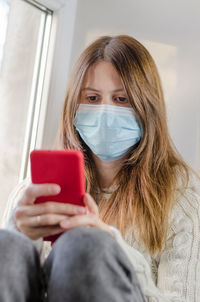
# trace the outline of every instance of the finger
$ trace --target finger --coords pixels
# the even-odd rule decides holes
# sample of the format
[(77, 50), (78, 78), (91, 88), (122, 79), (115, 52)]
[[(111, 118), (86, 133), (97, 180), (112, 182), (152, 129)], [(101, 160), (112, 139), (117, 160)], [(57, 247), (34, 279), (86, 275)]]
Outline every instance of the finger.
[(42, 228), (42, 237), (45, 237), (59, 234), (63, 233), (63, 229), (59, 226), (55, 227), (49, 227), (44, 230)]
[(92, 213), (97, 216), (99, 216), (99, 212), (98, 207), (96, 203), (92, 197), (89, 193), (86, 193), (84, 197), (84, 202), (88, 209), (90, 213)]
[(63, 230), (67, 230), (78, 227), (85, 226), (95, 227), (99, 229), (103, 230), (107, 232), (113, 236), (113, 234), (108, 225), (106, 224), (94, 215), (93, 214), (90, 214), (86, 215), (69, 217), (66, 219), (61, 221), (60, 224), (61, 228), (63, 228)]
[(99, 222), (100, 221), (96, 218), (97, 217), (91, 214), (89, 214), (87, 215), (75, 216), (66, 218), (64, 219), (60, 222), (60, 226), (64, 229), (68, 229), (76, 227), (85, 226), (98, 226)]
[(28, 227), (28, 228), (32, 227), (30, 228), (45, 226), (52, 226), (59, 225), (59, 224), (64, 218), (65, 220), (67, 216), (54, 214), (47, 214), (43, 215), (40, 215), (21, 219), (16, 222), (17, 226), (20, 230)]
[(45, 196), (56, 195), (60, 192), (61, 188), (56, 184), (31, 184), (26, 188), (22, 197), (22, 198), (18, 204), (20, 205), (33, 204), (36, 198), (41, 196)]
[(59, 226), (52, 226), (48, 227), (36, 228), (34, 230), (34, 233), (32, 228), (27, 231), (26, 234), (29, 237), (33, 240), (36, 240), (42, 237), (45, 237), (59, 234), (63, 232), (63, 229)]
[(81, 206), (74, 205), (69, 203), (51, 202), (47, 202), (43, 203), (25, 206), (20, 206), (16, 208), (15, 215), (16, 218), (19, 219), (22, 217), (29, 216), (34, 216), (51, 213), (55, 214), (72, 215), (82, 214), (86, 214), (86, 208)]

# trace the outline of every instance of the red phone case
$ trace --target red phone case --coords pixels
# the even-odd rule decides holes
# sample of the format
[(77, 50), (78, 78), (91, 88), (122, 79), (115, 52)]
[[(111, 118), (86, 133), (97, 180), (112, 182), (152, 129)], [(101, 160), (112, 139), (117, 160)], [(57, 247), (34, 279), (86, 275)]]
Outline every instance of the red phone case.
[[(48, 201), (53, 201), (57, 202), (70, 203), (82, 206), (84, 206), (83, 199), (85, 192), (84, 169), (84, 161), (83, 152), (76, 150), (33, 150), (30, 155), (32, 184), (50, 183), (54, 183), (60, 185), (61, 191), (58, 195), (48, 196), (43, 196), (36, 199), (35, 203), (40, 203)], [(50, 236), (44, 238), (44, 240), (54, 242), (61, 234)]]

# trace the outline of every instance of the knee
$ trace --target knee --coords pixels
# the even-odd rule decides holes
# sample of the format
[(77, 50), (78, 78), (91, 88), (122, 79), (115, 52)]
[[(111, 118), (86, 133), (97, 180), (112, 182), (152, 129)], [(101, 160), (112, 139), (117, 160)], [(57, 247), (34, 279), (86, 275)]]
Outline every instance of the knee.
[(131, 265), (124, 252), (115, 239), (108, 232), (92, 227), (88, 228), (86, 227), (80, 227), (67, 231), (61, 235), (54, 244), (51, 252), (45, 264), (45, 268), (49, 275), (52, 268), (65, 275), (70, 272), (70, 275), (82, 272), (84, 276), (97, 275), (108, 271), (109, 269), (119, 275), (123, 270), (129, 279), (133, 273), (131, 267)]
[(75, 258), (77, 254), (79, 258), (81, 255), (85, 260), (89, 258), (96, 257), (101, 257), (105, 256), (105, 252), (109, 254), (115, 249), (117, 245), (116, 241), (108, 232), (92, 227), (78, 227), (80, 228), (75, 228), (65, 232), (55, 243), (53, 247), (55, 254), (60, 256), (66, 257), (66, 255), (73, 255)]
[(28, 237), (21, 233), (16, 231), (2, 230), (0, 230), (0, 247), (1, 255), (6, 255), (6, 257), (12, 259), (14, 254), (15, 258), (17, 257), (15, 256), (25, 259), (26, 257), (29, 258), (32, 256), (35, 256), (36, 250), (32, 242)]
[(74, 246), (78, 247), (79, 246), (83, 248), (88, 246), (92, 246), (93, 248), (97, 248), (109, 246), (114, 240), (114, 239), (108, 232), (98, 229), (94, 227), (78, 227), (65, 232), (60, 237), (57, 241), (55, 245), (60, 246), (64, 247), (65, 245), (68, 246), (72, 244), (72, 248)]

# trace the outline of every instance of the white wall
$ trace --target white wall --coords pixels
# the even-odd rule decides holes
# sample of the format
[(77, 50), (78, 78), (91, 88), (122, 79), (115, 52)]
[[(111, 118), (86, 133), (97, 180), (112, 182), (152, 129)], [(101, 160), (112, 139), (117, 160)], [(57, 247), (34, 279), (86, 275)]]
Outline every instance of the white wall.
[(78, 0), (72, 48), (71, 66), (75, 60), (87, 44), (100, 35), (109, 34), (127, 34), (133, 36), (145, 45), (149, 50), (156, 62), (162, 79), (167, 107), (168, 115), (168, 122), (171, 135), (176, 146), (184, 158), (196, 171), (200, 165), (200, 87), (199, 82), (200, 60), (200, 40), (199, 36), (200, 22), (200, 4), (199, 0), (170, 0), (166, 1), (154, 0), (149, 1), (145, 0)]

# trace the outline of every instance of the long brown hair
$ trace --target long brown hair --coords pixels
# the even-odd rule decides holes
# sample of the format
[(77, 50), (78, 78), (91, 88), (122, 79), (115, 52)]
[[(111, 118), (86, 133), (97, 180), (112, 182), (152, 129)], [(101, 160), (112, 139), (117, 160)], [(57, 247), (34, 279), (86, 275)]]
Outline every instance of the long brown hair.
[(117, 189), (113, 192), (110, 198), (104, 204), (102, 198), (99, 198), (99, 203), (100, 215), (104, 222), (115, 221), (115, 225), (119, 228), (123, 236), (125, 236), (127, 228), (132, 226), (133, 236), (136, 229), (140, 239), (147, 247), (151, 253), (161, 250), (163, 245), (166, 241), (170, 212), (175, 202), (175, 197), (174, 193), (176, 189), (177, 180), (186, 186), (188, 179), (188, 167), (181, 158), (171, 142), (168, 132), (166, 118), (166, 113), (163, 94), (160, 80), (156, 66), (151, 56), (144, 46), (132, 37), (122, 35), (113, 37), (105, 36), (98, 39), (93, 43), (82, 53), (75, 66), (71, 75), (65, 100), (60, 129), (60, 135), (62, 147), (66, 149), (79, 149), (83, 151), (85, 159), (85, 168), (86, 188), (89, 193), (95, 197), (96, 192), (99, 187), (95, 165), (89, 149), (80, 138), (73, 125), (73, 122), (79, 100), (82, 83), (85, 75), (89, 67), (96, 62), (103, 61), (111, 62), (121, 77), (123, 83), (131, 105), (139, 118), (142, 126), (143, 134), (142, 139), (136, 147), (128, 153), (128, 157), (115, 179), (118, 185)]

